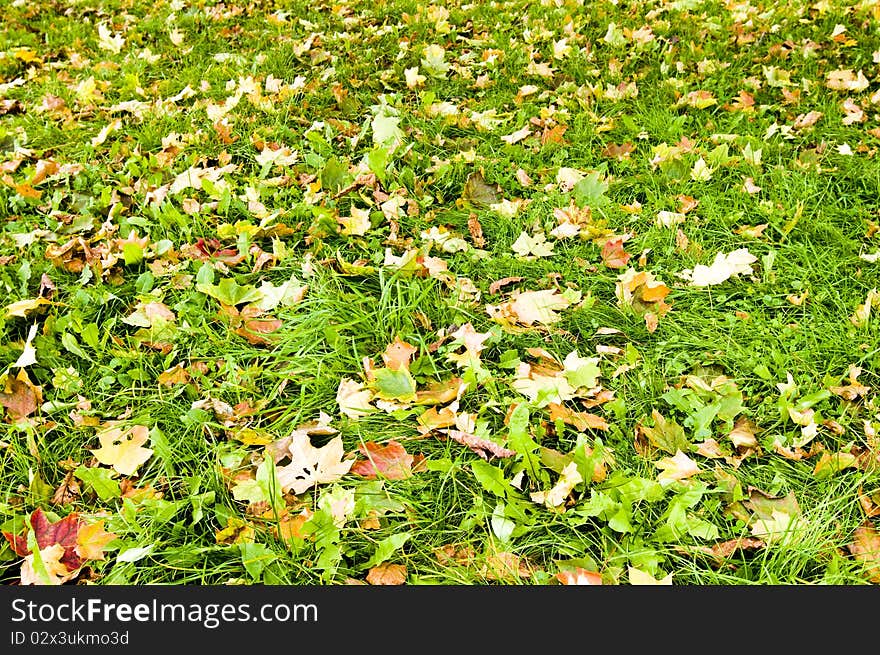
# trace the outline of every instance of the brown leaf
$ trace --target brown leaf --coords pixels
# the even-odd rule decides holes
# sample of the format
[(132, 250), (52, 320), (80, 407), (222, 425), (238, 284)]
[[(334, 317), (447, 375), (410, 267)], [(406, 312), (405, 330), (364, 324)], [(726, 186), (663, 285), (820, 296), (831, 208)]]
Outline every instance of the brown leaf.
[(390, 480), (396, 480), (405, 479), (412, 476), (412, 468), (414, 459), (399, 442), (392, 440), (385, 445), (369, 442), (359, 445), (359, 450), (367, 459), (356, 462), (351, 469), (352, 473), (371, 479), (381, 476)]
[(178, 364), (159, 374), (157, 378), (159, 385), (169, 387), (181, 384), (187, 384), (189, 381), (189, 374), (182, 364)]
[(529, 578), (532, 574), (531, 568), (526, 560), (512, 553), (506, 552), (498, 552), (485, 558), (485, 562), (479, 573), (488, 580), (495, 580), (512, 582), (516, 582), (523, 578)]
[(588, 429), (608, 430), (609, 426), (604, 418), (594, 414), (586, 412), (576, 412), (558, 403), (549, 403), (547, 407), (549, 411), (551, 420), (561, 419), (565, 423), (571, 425), (580, 431), (584, 431)]
[(880, 535), (871, 522), (866, 520), (862, 525), (855, 530), (853, 537), (853, 543), (849, 544), (848, 549), (853, 556), (864, 565), (866, 574), (869, 580), (874, 583), (880, 584)]
[(447, 545), (434, 549), (433, 553), (438, 562), (442, 565), (447, 566), (451, 565), (470, 566), (475, 561), (476, 555), (474, 548), (469, 545), (460, 546), (455, 544), (447, 544)]
[(75, 478), (73, 472), (69, 472), (54, 493), (50, 503), (54, 505), (67, 505), (75, 502), (80, 493), (80, 489), (79, 484)]
[(475, 247), (480, 248), (485, 247), (486, 243), (481, 224), (477, 217), (477, 215), (472, 213), (469, 217), (468, 222), (468, 227), (471, 238)]
[(490, 284), (489, 289), (489, 293), (494, 295), (498, 293), (503, 286), (510, 284), (520, 282), (525, 278), (518, 276), (512, 277), (506, 277), (495, 281)]
[(464, 445), (485, 460), (488, 460), (490, 456), (502, 458), (511, 457), (516, 455), (516, 451), (505, 448), (496, 443), (459, 430), (449, 430), (447, 433), (448, 437), (459, 443)]
[(279, 329), (282, 325), (282, 320), (271, 318), (264, 318), (262, 319), (255, 319), (245, 320), (241, 326), (233, 330), (234, 333), (244, 338), (250, 343), (254, 345), (265, 345), (269, 346), (276, 344), (277, 338), (270, 338), (265, 335), (270, 335)]
[(41, 387), (33, 385), (23, 367), (16, 376), (7, 376), (4, 388), (0, 392), (0, 403), (6, 408), (7, 416), (15, 422), (22, 420), (33, 414), (42, 402), (42, 396)]
[(382, 563), (370, 569), (366, 578), (367, 582), (372, 585), (402, 585), (406, 582), (407, 573), (406, 566), (398, 564)]
[(629, 158), (631, 153), (635, 150), (635, 145), (629, 142), (626, 142), (618, 146), (616, 143), (608, 143), (605, 148), (601, 152), (602, 157), (613, 158), (621, 161)]
[(727, 435), (736, 448), (755, 448), (758, 444), (755, 434), (758, 429), (756, 425), (746, 417), (741, 417), (736, 420), (733, 430)]

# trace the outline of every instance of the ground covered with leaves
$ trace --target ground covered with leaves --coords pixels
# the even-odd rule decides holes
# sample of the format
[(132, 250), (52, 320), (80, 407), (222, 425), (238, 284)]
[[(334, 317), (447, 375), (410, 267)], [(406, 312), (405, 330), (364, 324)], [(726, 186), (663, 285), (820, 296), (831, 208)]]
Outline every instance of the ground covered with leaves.
[(408, 0), (285, 2), (2, 0), (0, 32), (0, 403), (0, 577), (6, 584), (866, 584), (880, 582), (880, 437), (878, 315), (880, 311), (880, 11), (874, 2), (620, 1), (555, 0), (424, 4)]

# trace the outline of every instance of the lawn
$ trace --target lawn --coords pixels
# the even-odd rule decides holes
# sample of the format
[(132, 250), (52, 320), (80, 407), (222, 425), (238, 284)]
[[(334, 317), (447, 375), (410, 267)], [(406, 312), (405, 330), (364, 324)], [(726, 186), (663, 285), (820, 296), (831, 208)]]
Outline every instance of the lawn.
[(0, 579), (5, 584), (441, 584), (863, 585), (880, 583), (880, 317), (880, 11), (874, 2), (534, 1), (421, 3), (405, 0), (319, 2), (0, 0), (0, 529)]

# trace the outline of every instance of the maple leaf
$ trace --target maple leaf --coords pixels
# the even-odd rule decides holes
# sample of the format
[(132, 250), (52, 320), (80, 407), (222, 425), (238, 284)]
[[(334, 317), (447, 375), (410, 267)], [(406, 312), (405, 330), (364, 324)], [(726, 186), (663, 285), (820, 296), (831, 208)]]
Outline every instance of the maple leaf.
[(386, 349), (382, 354), (382, 358), (387, 368), (394, 370), (409, 369), (410, 361), (413, 355), (418, 352), (417, 348), (406, 342), (401, 340), (399, 336), (396, 336), (394, 341), (386, 347)]
[(370, 479), (380, 476), (392, 480), (405, 479), (412, 476), (412, 469), (415, 459), (413, 455), (408, 454), (404, 447), (398, 441), (392, 440), (383, 445), (373, 442), (369, 442), (359, 445), (359, 452), (368, 459), (356, 462), (351, 468), (351, 472)]
[(750, 274), (754, 271), (750, 265), (758, 260), (745, 247), (726, 254), (719, 252), (710, 266), (698, 265), (692, 270), (688, 269), (681, 272), (681, 277), (690, 281), (690, 285), (700, 287), (720, 284), (732, 277)]
[(42, 402), (42, 392), (41, 387), (32, 384), (25, 370), (21, 368), (16, 376), (6, 375), (4, 385), (0, 391), (0, 403), (6, 410), (7, 414), (12, 421), (17, 422), (25, 419), (36, 411)]
[(868, 579), (875, 583), (880, 584), (880, 534), (868, 519), (856, 529), (853, 536), (853, 541), (848, 547), (851, 554), (864, 565)]
[(447, 359), (455, 363), (460, 368), (471, 366), (479, 363), (481, 354), (485, 347), (485, 342), (492, 336), (491, 332), (481, 333), (477, 332), (470, 322), (459, 327), (459, 329), (450, 335), (455, 341), (453, 345), (458, 344), (463, 345), (465, 349), (464, 353), (459, 354), (451, 352), (447, 354)]
[[(41, 550), (50, 546), (58, 545), (64, 550), (59, 559), (69, 570), (77, 569), (83, 564), (76, 552), (77, 536), (83, 524), (75, 511), (64, 518), (51, 524), (44, 512), (38, 508), (31, 513), (30, 520), (30, 526), (33, 531), (37, 546)], [(4, 532), (4, 536), (11, 545), (15, 553), (21, 556), (29, 555), (31, 551), (28, 545), (27, 534), (19, 536)]]
[(103, 548), (118, 537), (116, 534), (104, 531), (104, 519), (98, 522), (80, 527), (76, 537), (76, 544), (75, 551), (83, 560), (105, 560)]
[(559, 481), (548, 491), (531, 492), (530, 496), (531, 500), (536, 503), (545, 505), (550, 508), (556, 508), (563, 505), (575, 486), (583, 482), (583, 478), (577, 470), (577, 463), (571, 462), (561, 471)]
[(336, 397), (337, 404), (339, 405), (340, 412), (353, 419), (357, 419), (376, 411), (376, 408), (370, 404), (373, 396), (372, 392), (366, 389), (364, 384), (348, 378), (342, 378), (339, 384)]
[(681, 426), (672, 419), (667, 419), (656, 409), (651, 411), (654, 422), (654, 427), (642, 425), (640, 422), (637, 426), (637, 432), (648, 438), (651, 444), (657, 448), (673, 455), (683, 449), (688, 449), (690, 445)]
[(672, 308), (663, 300), (671, 291), (663, 282), (647, 271), (638, 271), (629, 267), (625, 272), (619, 275), (615, 290), (619, 307), (629, 307), (638, 315), (644, 318), (649, 331), (653, 332), (656, 327), (657, 318), (668, 312)]
[(371, 568), (366, 577), (367, 582), (372, 585), (401, 585), (405, 584), (407, 573), (406, 565), (394, 564), (385, 562)]
[[(557, 312), (567, 308), (576, 301), (570, 294), (561, 293), (556, 289), (546, 289), (548, 290), (517, 292), (511, 300), (498, 306), (486, 305), (487, 311), (492, 318), (500, 322), (518, 322), (530, 327), (536, 323), (548, 325), (557, 322), (561, 319)], [(508, 316), (514, 321), (505, 320)]]
[(825, 86), (830, 89), (840, 91), (861, 91), (867, 88), (871, 84), (860, 69), (857, 74), (850, 69), (838, 69), (827, 73)]
[(22, 585), (60, 585), (74, 577), (77, 571), (70, 571), (61, 559), (65, 554), (65, 548), (59, 544), (55, 544), (40, 549), (39, 556), (45, 573), (41, 575), (35, 563), (35, 553), (27, 555), (21, 567), (20, 576)]
[(651, 574), (631, 566), (628, 569), (628, 576), (630, 585), (651, 585), (655, 586), (660, 585), (672, 585), (673, 574), (671, 572), (661, 579), (654, 578)]
[(608, 422), (600, 416), (586, 412), (576, 412), (560, 404), (551, 402), (546, 406), (550, 413), (551, 420), (561, 419), (563, 422), (573, 426), (580, 431), (585, 431), (588, 429), (609, 430)]
[(343, 460), (344, 449), (341, 437), (335, 437), (320, 449), (312, 446), (309, 436), (302, 431), (296, 431), (292, 436), (288, 449), (288, 453), (291, 461), (288, 465), (277, 469), (277, 476), (282, 492), (291, 490), (297, 495), (318, 484), (335, 482), (348, 473), (354, 463), (353, 459)]
[(539, 232), (532, 236), (523, 231), (512, 245), (511, 248), (520, 258), (539, 257), (548, 257), (553, 255), (553, 242), (547, 242), (544, 234)]
[(604, 265), (613, 269), (625, 268), (632, 255), (624, 251), (623, 245), (624, 239), (619, 237), (606, 241), (602, 248), (601, 255)]
[(142, 425), (136, 425), (126, 429), (117, 425), (111, 424), (95, 434), (101, 445), (99, 449), (89, 449), (100, 463), (110, 466), (119, 473), (123, 475), (133, 475), (141, 465), (145, 463), (153, 454), (153, 450), (142, 446), (149, 440), (149, 427)]
[(678, 449), (673, 457), (665, 457), (655, 463), (655, 466), (662, 470), (658, 477), (658, 481), (662, 483), (668, 483), (690, 477), (699, 473), (700, 471), (696, 463), (680, 450)]
[(603, 584), (602, 578), (600, 574), (577, 566), (574, 570), (569, 570), (561, 571), (555, 574), (555, 578), (563, 585), (598, 586)]

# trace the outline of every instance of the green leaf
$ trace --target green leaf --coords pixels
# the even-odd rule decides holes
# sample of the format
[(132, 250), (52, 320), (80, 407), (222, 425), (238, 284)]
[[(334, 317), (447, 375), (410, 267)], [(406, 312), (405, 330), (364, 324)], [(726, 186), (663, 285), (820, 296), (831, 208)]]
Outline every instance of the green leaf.
[(101, 501), (105, 501), (122, 496), (119, 483), (114, 479), (116, 472), (111, 469), (105, 468), (88, 468), (80, 465), (74, 472), (75, 477), (80, 480), (93, 490)]
[(262, 293), (252, 285), (238, 285), (232, 278), (225, 278), (215, 285), (209, 284), (197, 284), (196, 289), (200, 292), (212, 297), (224, 304), (230, 306), (235, 306), (239, 304), (253, 302), (262, 299)]
[(127, 242), (123, 246), (123, 258), (126, 265), (133, 265), (143, 261), (144, 252), (142, 247), (139, 243)]
[(285, 506), (281, 490), (281, 486), (278, 480), (274, 461), (270, 458), (266, 458), (258, 467), (256, 473), (256, 480), (261, 490), (263, 495), (262, 499), (269, 503), (275, 510), (280, 512)]
[(578, 205), (582, 207), (586, 205), (594, 207), (606, 204), (609, 201), (605, 194), (609, 186), (607, 182), (602, 179), (599, 171), (594, 171), (578, 182), (573, 188), (573, 194)]
[(410, 538), (413, 535), (407, 531), (402, 533), (396, 533), (383, 540), (378, 543), (375, 551), (372, 556), (362, 567), (364, 569), (373, 567), (389, 559), (393, 553), (402, 547)]
[(376, 380), (370, 384), (370, 388), (374, 390), (379, 398), (387, 400), (395, 400), (403, 402), (411, 401), (416, 399), (416, 383), (407, 369), (402, 368), (397, 370), (386, 368), (375, 369)]
[(325, 164), (320, 176), (322, 188), (334, 193), (345, 187), (353, 182), (354, 178), (349, 172), (347, 162), (346, 162), (335, 157), (331, 157)]
[(516, 523), (505, 515), (505, 507), (504, 503), (498, 503), (495, 507), (492, 515), (490, 521), (493, 533), (501, 542), (505, 543), (509, 541), (513, 532), (516, 528)]
[(477, 460), (471, 463), (472, 470), (477, 480), (484, 489), (502, 498), (506, 496), (508, 488), (508, 484), (502, 470), (485, 461)]
[(79, 345), (78, 341), (72, 333), (64, 332), (61, 338), (61, 342), (65, 349), (83, 359), (89, 360), (90, 358), (86, 353)]
[(253, 580), (259, 580), (266, 564), (276, 559), (274, 552), (263, 544), (253, 543), (240, 543), (239, 547), (243, 566)]

